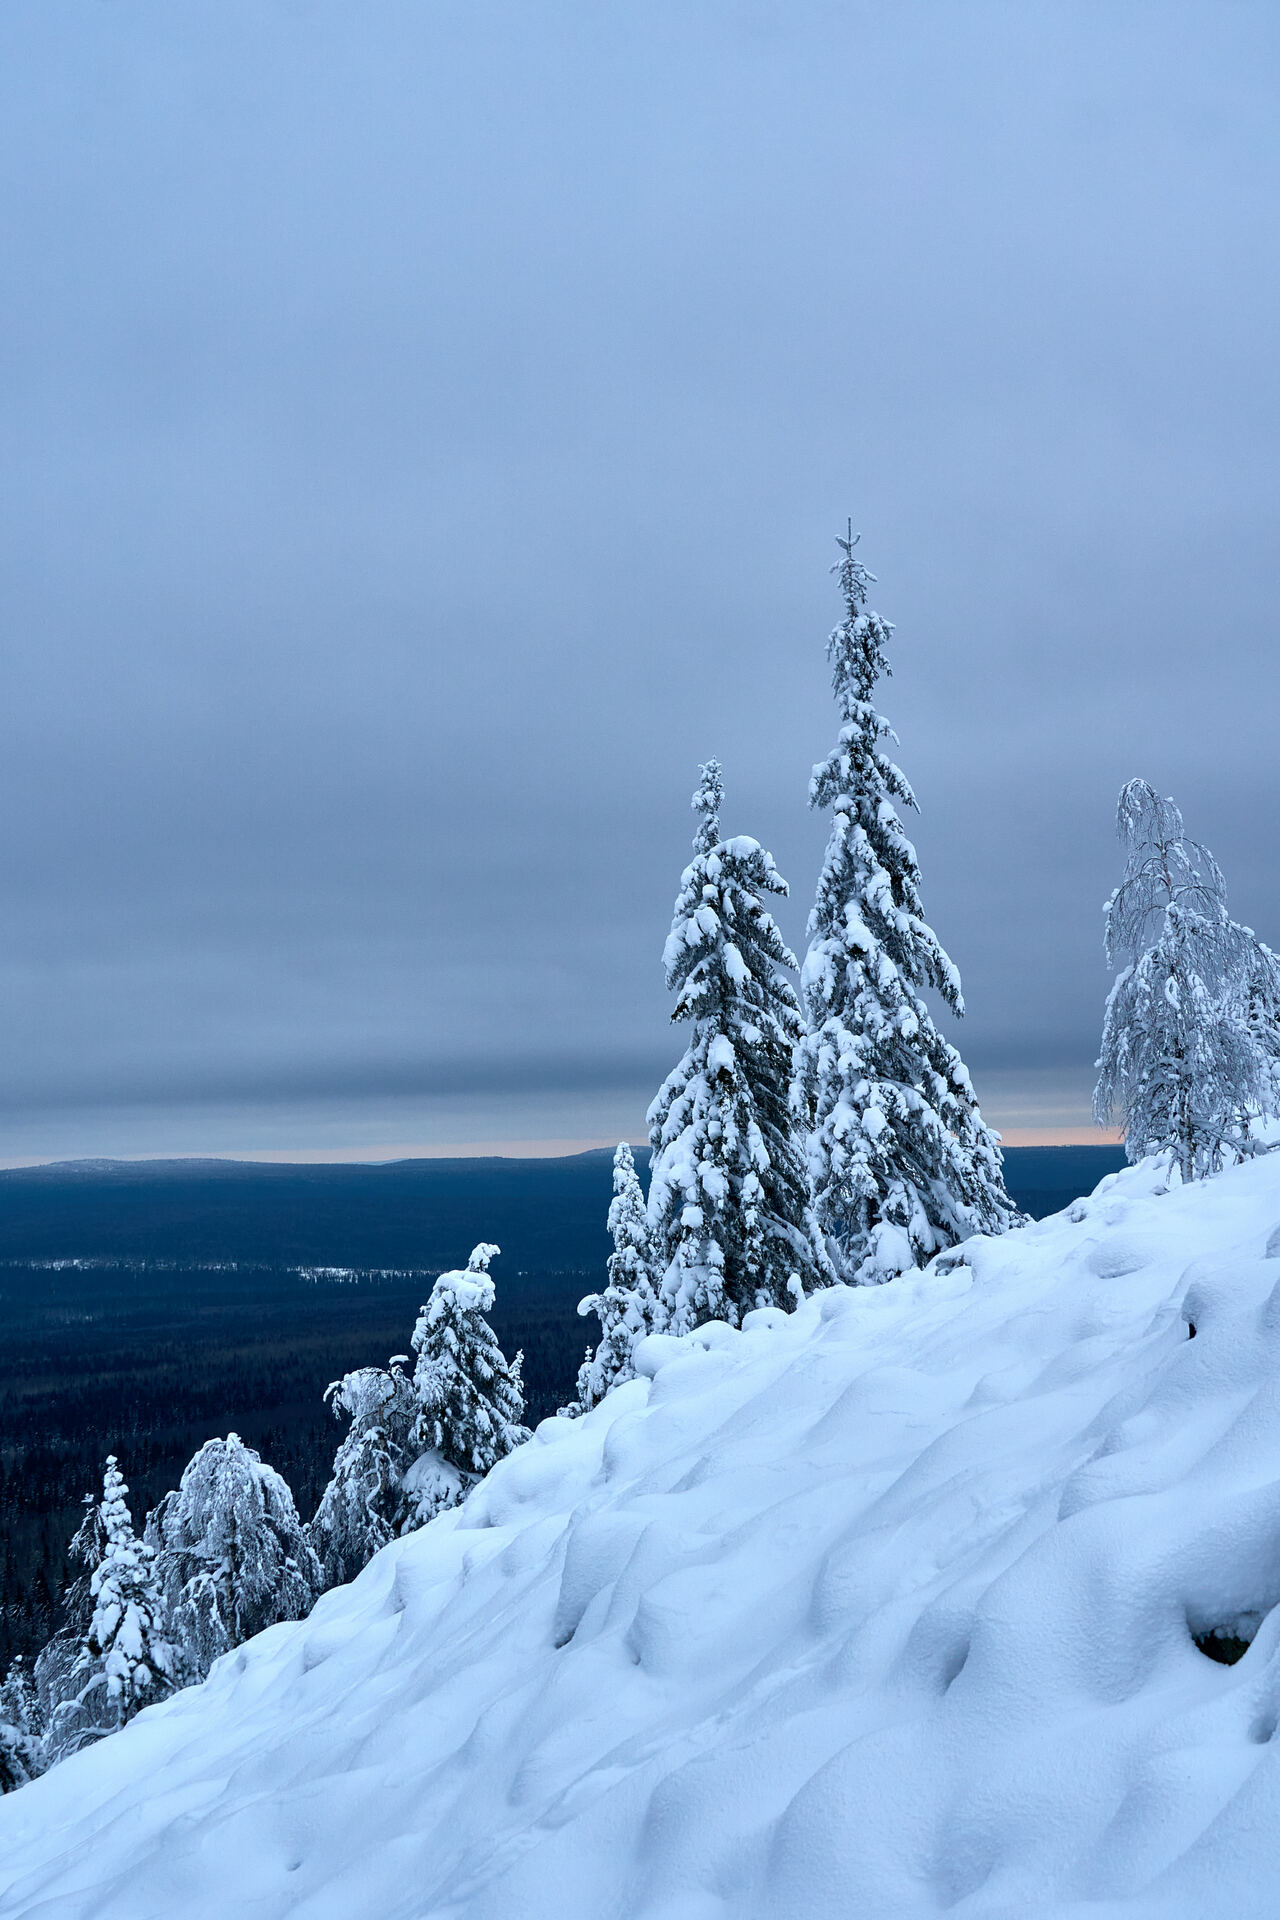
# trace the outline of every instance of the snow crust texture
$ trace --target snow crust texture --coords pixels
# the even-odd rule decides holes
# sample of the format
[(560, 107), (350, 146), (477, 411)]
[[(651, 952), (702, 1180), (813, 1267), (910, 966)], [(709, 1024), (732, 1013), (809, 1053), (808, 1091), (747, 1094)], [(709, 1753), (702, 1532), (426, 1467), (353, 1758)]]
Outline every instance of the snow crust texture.
[[(1127, 1920), (1280, 1914), (1280, 1154), (1167, 1193), (1149, 1163), (1114, 1177), (1065, 1215), (944, 1253), (921, 1278), (818, 1295), (790, 1316), (774, 1308), (638, 1348), (638, 1375), (581, 1420), (547, 1421), (458, 1508), (383, 1550), (351, 1586), (326, 1594), (307, 1621), (277, 1626), (218, 1662), (210, 1677), (0, 1802), (0, 1915), (62, 1920), (279, 1920), (822, 1920), (957, 1915), (963, 1920)], [(1234, 1666), (1208, 1659), (1193, 1637), (1215, 1631), (1252, 1642)]]

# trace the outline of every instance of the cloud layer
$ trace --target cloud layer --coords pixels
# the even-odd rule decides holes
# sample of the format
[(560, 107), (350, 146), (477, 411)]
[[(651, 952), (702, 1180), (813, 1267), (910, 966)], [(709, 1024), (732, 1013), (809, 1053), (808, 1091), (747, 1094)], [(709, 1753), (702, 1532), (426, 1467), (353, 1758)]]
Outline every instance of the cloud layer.
[(0, 21), (5, 457), (0, 466), (0, 572), (8, 671), (0, 714), (0, 1000), (4, 1137), (55, 1137), (60, 1111), (111, 1152), (121, 1104), (152, 1114), (254, 1106), (320, 1114), (480, 1099), (562, 1114), (564, 1135), (604, 1088), (635, 1112), (672, 1055), (658, 957), (691, 826), (686, 803), (700, 757), (725, 761), (728, 827), (764, 838), (794, 885), (784, 930), (799, 945), (824, 831), (805, 809), (806, 775), (833, 732), (822, 645), (838, 610), (826, 570), (850, 512), (898, 639), (885, 703), (923, 809), (916, 831), (931, 916), (964, 973), (969, 1015), (958, 1037), (981, 1085), (1082, 1086), (1106, 993), (1099, 906), (1115, 877), (1113, 794), (1136, 771), (1173, 793), (1226, 868), (1236, 911), (1280, 941), (1273, 857), (1278, 378), (1273, 218), (1280, 182), (1274, 9), (741, 6), (379, 6), (19, 2)]

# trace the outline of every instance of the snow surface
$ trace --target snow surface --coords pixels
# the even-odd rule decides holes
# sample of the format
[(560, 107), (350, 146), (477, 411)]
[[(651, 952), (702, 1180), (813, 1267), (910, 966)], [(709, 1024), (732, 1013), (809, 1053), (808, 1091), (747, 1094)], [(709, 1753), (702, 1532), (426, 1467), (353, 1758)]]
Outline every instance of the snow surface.
[[(581, 1421), (548, 1421), (459, 1508), (380, 1553), (358, 1581), (219, 1662), (210, 1678), (0, 1802), (0, 1914), (92, 1920), (305, 1916), (305, 1920), (883, 1920), (946, 1913), (997, 1920), (1280, 1915), (1280, 1317), (1280, 1153), (1193, 1188), (1164, 1191), (1149, 1164), (1112, 1177), (1066, 1214), (940, 1257), (927, 1275), (750, 1315), (746, 1326), (644, 1342), (637, 1377)], [(1191, 1635), (1215, 1627), (1248, 1635), (1258, 1634), (1236, 1666), (1208, 1660)]]

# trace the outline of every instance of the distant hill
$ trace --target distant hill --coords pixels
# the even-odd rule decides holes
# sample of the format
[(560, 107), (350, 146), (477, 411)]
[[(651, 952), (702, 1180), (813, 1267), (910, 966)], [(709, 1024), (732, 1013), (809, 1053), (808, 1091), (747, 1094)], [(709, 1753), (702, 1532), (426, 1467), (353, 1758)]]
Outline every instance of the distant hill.
[[(612, 1154), (599, 1152), (561, 1159), (414, 1160), (383, 1166), (285, 1166), (215, 1161), (80, 1162), (0, 1173), (0, 1625), (0, 1671), (14, 1652), (33, 1652), (48, 1638), (84, 1491), (99, 1482), (105, 1452), (122, 1454), (137, 1511), (142, 1514), (176, 1481), (193, 1450), (209, 1435), (235, 1429), (285, 1474), (304, 1513), (310, 1513), (327, 1478), (339, 1430), (322, 1397), (327, 1384), (348, 1369), (404, 1351), (433, 1272), (460, 1262), (481, 1237), (498, 1241), (496, 1331), (507, 1353), (523, 1349), (529, 1418), (542, 1419), (566, 1399), (595, 1322), (578, 1317), (576, 1302), (603, 1278)], [(1119, 1162), (1115, 1149), (1014, 1149), (1006, 1159), (1015, 1198), (1036, 1214), (1059, 1210)], [(311, 1266), (414, 1270), (356, 1285), (313, 1284), (290, 1269)], [(87, 1270), (48, 1263), (91, 1261)]]
[[(604, 1150), (557, 1159), (416, 1159), (381, 1165), (286, 1165), (206, 1160), (132, 1162), (82, 1161), (0, 1172), (0, 1261), (90, 1258), (173, 1263), (230, 1261), (278, 1266), (313, 1264), (437, 1269), (460, 1263), (479, 1239), (494, 1239), (503, 1249), (504, 1286), (520, 1273), (600, 1267), (610, 1250), (605, 1224), (610, 1192), (611, 1154)], [(1018, 1205), (1038, 1217), (1058, 1210), (1124, 1163), (1120, 1148), (1104, 1147), (1014, 1148), (1005, 1153), (1009, 1187)]]
[(519, 1272), (600, 1266), (610, 1250), (605, 1224), (611, 1185), (610, 1154), (598, 1152), (561, 1159), (420, 1159), (381, 1165), (283, 1165), (225, 1161), (79, 1162), (0, 1172), (0, 1261), (79, 1257), (174, 1263), (224, 1261), (281, 1266), (314, 1264), (438, 1269), (463, 1263), (472, 1246), (484, 1238), (502, 1246), (504, 1286)]

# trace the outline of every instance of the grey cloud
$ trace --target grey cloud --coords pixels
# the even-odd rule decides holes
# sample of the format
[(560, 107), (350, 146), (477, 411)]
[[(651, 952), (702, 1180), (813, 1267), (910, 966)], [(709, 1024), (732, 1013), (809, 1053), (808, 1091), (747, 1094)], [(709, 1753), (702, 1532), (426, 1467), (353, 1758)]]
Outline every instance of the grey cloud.
[(1172, 792), (1226, 867), (1235, 909), (1276, 940), (1273, 612), (1280, 377), (1276, 369), (1277, 23), (1273, 8), (683, 7), (223, 5), (19, 3), (0, 22), (4, 431), (0, 510), (6, 672), (0, 712), (0, 989), (9, 1105), (576, 1087), (651, 1078), (674, 1048), (657, 959), (689, 833), (695, 762), (716, 751), (729, 777), (728, 825), (766, 839), (793, 885), (783, 927), (798, 946), (824, 834), (803, 805), (808, 771), (834, 731), (821, 644), (837, 610), (824, 569), (850, 510), (898, 637), (884, 700), (923, 809), (915, 828), (932, 919), (963, 970), (969, 1014), (957, 1037), (977, 1071), (1079, 1072), (1092, 1060), (1105, 990), (1100, 907), (1118, 865), (1109, 816), (1119, 782), (1138, 771)]

